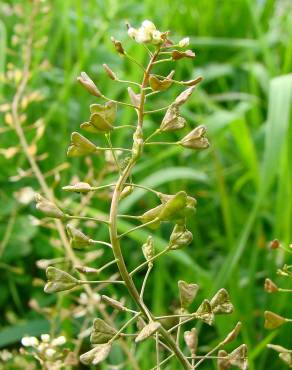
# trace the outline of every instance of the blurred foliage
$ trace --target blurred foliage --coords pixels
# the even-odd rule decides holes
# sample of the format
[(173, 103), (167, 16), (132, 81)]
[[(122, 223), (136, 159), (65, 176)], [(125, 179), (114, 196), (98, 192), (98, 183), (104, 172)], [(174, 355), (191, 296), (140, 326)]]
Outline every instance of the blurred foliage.
[[(287, 296), (268, 297), (263, 289), (264, 278), (271, 275), (283, 261), (283, 254), (272, 254), (266, 248), (268, 241), (276, 237), (285, 245), (291, 244), (292, 206), (292, 124), (291, 120), (292, 66), (292, 3), (288, 0), (202, 0), (198, 2), (191, 0), (138, 1), (100, 0), (56, 0), (46, 3), (34, 26), (39, 41), (33, 49), (33, 60), (26, 96), (31, 103), (23, 103), (23, 127), (35, 126), (25, 132), (47, 181), (65, 207), (74, 207), (81, 199), (76, 195), (73, 204), (59, 189), (77, 179), (102, 178), (103, 160), (75, 159), (68, 163), (65, 154), (70, 135), (88, 116), (88, 106), (94, 101), (75, 81), (81, 70), (86, 70), (104, 93), (114, 99), (128, 99), (123, 87), (108, 80), (100, 65), (106, 62), (121, 78), (136, 80), (141, 78), (138, 68), (114, 54), (110, 36), (121, 39), (129, 52), (143, 62), (146, 58), (143, 47), (134, 49), (124, 30), (126, 20), (135, 25), (144, 19), (150, 19), (162, 30), (172, 29), (175, 41), (187, 35), (197, 55), (194, 61), (181, 61), (175, 79), (190, 79), (202, 74), (204, 80), (183, 112), (190, 126), (204, 123), (208, 128), (212, 149), (199, 154), (174, 148), (150, 148), (147, 159), (138, 164), (134, 173), (137, 182), (171, 194), (183, 188), (198, 199), (198, 212), (188, 223), (195, 237), (193, 244), (188, 248), (158, 262), (149, 284), (145, 299), (152, 303), (156, 313), (164, 313), (170, 305), (176, 305), (178, 279), (197, 282), (209, 296), (219, 287), (228, 287), (236, 310), (231, 319), (220, 318), (214, 329), (207, 331), (201, 343), (202, 347), (216, 338), (215, 332), (222, 336), (239, 320), (243, 322), (242, 339), (249, 347), (250, 369), (285, 368), (265, 345), (272, 341), (291, 348), (289, 328), (271, 334), (263, 328), (263, 312), (267, 307), (283, 315), (292, 316)], [(45, 319), (29, 308), (28, 303), (33, 298), (42, 306), (52, 305), (57, 298), (59, 306), (68, 307), (67, 298), (48, 297), (42, 292), (44, 273), (36, 267), (36, 260), (60, 257), (63, 251), (56, 232), (48, 223), (41, 228), (33, 217), (37, 215), (27, 189), (21, 203), (21, 190), (27, 186), (39, 192), (39, 184), (33, 176), (12, 126), (10, 113), (11, 104), (23, 65), (23, 46), (28, 36), (23, 30), (30, 13), (30, 1), (4, 1), (0, 5), (0, 168), (0, 220), (1, 318), (0, 345), (16, 347), (23, 334), (40, 334), (48, 327)], [(125, 199), (121, 211), (134, 214), (156, 203), (152, 197), (146, 199), (142, 190)], [(133, 234), (133, 240), (128, 239), (128, 266), (136, 265), (140, 255), (134, 248), (135, 241), (145, 242), (145, 232)], [(87, 209), (89, 216), (107, 212), (107, 201), (94, 197)], [(138, 359), (145, 369), (149, 368), (147, 352), (151, 349), (147, 344), (138, 348)], [(136, 118), (130, 109), (119, 109), (120, 122), (134, 123)], [(155, 98), (154, 108), (166, 105), (176, 92), (172, 91)], [(75, 337), (79, 327), (65, 320), (60, 327), (69, 336)], [(157, 114), (146, 120), (146, 129), (151, 133), (163, 116)], [(106, 240), (105, 230), (87, 227), (93, 237)], [(113, 143), (118, 146), (127, 141), (129, 133), (120, 132)], [(161, 248), (170, 228), (166, 227), (156, 241)], [(160, 74), (168, 74), (171, 64), (161, 68)], [(35, 144), (36, 130), (40, 130), (38, 140)]]

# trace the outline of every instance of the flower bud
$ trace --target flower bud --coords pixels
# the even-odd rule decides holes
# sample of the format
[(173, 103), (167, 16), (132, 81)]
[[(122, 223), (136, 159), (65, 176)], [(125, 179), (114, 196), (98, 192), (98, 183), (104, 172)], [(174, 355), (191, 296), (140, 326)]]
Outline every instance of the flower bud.
[(197, 330), (196, 328), (192, 328), (191, 331), (186, 331), (184, 334), (184, 339), (191, 353), (192, 357), (194, 357), (196, 353), (198, 344), (198, 335)]
[(68, 157), (72, 157), (81, 156), (93, 153), (97, 151), (97, 147), (90, 141), (88, 139), (81, 135), (77, 132), (73, 132), (71, 135), (71, 142), (68, 149), (67, 153)]
[(181, 39), (178, 44), (179, 47), (183, 48), (189, 46), (190, 40), (190, 38), (188, 37), (184, 37), (186, 38)]
[(125, 53), (125, 52), (122, 45), (120, 41), (115, 39), (114, 37), (111, 37), (111, 41), (112, 41), (116, 50), (120, 55), (124, 55)]
[(233, 306), (230, 300), (228, 292), (224, 289), (220, 289), (215, 295), (210, 302), (212, 310), (214, 314), (229, 314), (233, 312)]
[(134, 187), (130, 185), (126, 186), (125, 186), (120, 195), (120, 200), (124, 199), (125, 198), (131, 194), (133, 193)]
[(209, 325), (212, 325), (214, 322), (214, 314), (213, 314), (210, 302), (206, 299), (201, 303), (201, 304), (195, 313), (195, 315), (196, 317)]
[(124, 305), (123, 307), (122, 303), (112, 298), (105, 295), (102, 295), (101, 297), (102, 301), (103, 301), (107, 304), (116, 309), (120, 311), (126, 311), (128, 310)]
[(80, 358), (81, 363), (85, 364), (86, 365), (96, 365), (100, 363), (105, 360), (108, 356), (111, 350), (112, 345), (107, 343), (108, 344), (101, 344), (96, 346), (91, 350), (81, 355)]
[(81, 72), (81, 77), (80, 75), (77, 79), (80, 84), (84, 86), (87, 91), (91, 94), (97, 97), (101, 97), (102, 95), (100, 91), (99, 91), (97, 87), (87, 74), (85, 72)]
[(46, 271), (47, 278), (48, 282), (45, 286), (44, 291), (47, 293), (53, 293), (63, 291), (70, 290), (79, 285), (79, 281), (68, 273), (51, 266), (49, 266)]
[(269, 248), (272, 249), (278, 249), (280, 246), (280, 241), (277, 239), (272, 240), (269, 244)]
[(283, 325), (286, 321), (287, 320), (283, 317), (270, 311), (265, 311), (264, 313), (265, 319), (265, 323), (264, 325), (266, 329), (275, 329)]
[(37, 193), (36, 195), (35, 193), (36, 209), (42, 212), (45, 216), (55, 218), (61, 219), (65, 217), (65, 214), (52, 202), (43, 197), (39, 194)]
[[(146, 260), (147, 261), (154, 257), (154, 247), (153, 238), (152, 236), (148, 236), (146, 243), (145, 242), (142, 246), (142, 249), (144, 256)], [(154, 264), (151, 262), (149, 262), (148, 267), (152, 266)]]
[(195, 88), (195, 86), (191, 86), (185, 90), (180, 94), (177, 97), (174, 102), (177, 106), (183, 105), (190, 97), (192, 94)]
[(69, 192), (84, 193), (86, 194), (87, 193), (93, 190), (93, 188), (87, 183), (83, 182), (79, 182), (73, 185), (69, 185), (62, 187), (62, 190)]
[(70, 243), (73, 248), (80, 248), (90, 245), (94, 244), (94, 241), (82, 232), (71, 225), (69, 224), (67, 224), (66, 229), (70, 239)]
[(231, 342), (236, 339), (241, 329), (242, 324), (240, 323), (242, 322), (238, 322), (233, 330), (229, 333), (228, 334), (225, 338), (222, 343), (222, 345), (225, 345)]
[(117, 80), (117, 76), (116, 75), (110, 68), (107, 64), (103, 64), (103, 67), (105, 71), (109, 78), (113, 80)]
[(193, 130), (183, 138), (180, 142), (180, 144), (184, 147), (192, 149), (203, 149), (208, 148), (210, 144), (209, 143), (208, 139), (204, 137), (205, 132), (206, 134), (206, 130), (205, 126), (201, 125), (200, 125)]
[(265, 283), (264, 285), (265, 291), (269, 293), (273, 293), (278, 291), (278, 287), (272, 280), (267, 278), (266, 280), (265, 278)]
[(177, 282), (179, 283), (178, 284), (180, 299), (181, 308), (185, 310), (191, 305), (195, 298), (199, 289), (199, 286), (196, 284), (189, 284), (182, 280), (181, 280)]
[(98, 318), (94, 320), (92, 334), (91, 332), (90, 340), (92, 344), (100, 344), (107, 343), (117, 332), (114, 328), (109, 325), (103, 320), (99, 318)]
[(128, 92), (130, 99), (132, 103), (135, 107), (139, 107), (140, 103), (140, 94), (136, 94), (132, 89), (131, 87), (128, 87)]
[(161, 325), (159, 322), (152, 321), (141, 330), (141, 331), (135, 339), (136, 344), (137, 343), (143, 341), (151, 336), (155, 333), (160, 329)]

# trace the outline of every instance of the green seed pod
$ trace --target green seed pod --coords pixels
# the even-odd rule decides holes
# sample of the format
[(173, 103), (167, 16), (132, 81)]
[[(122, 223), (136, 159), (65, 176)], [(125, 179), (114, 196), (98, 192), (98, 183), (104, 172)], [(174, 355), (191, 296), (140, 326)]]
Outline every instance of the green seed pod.
[(103, 104), (94, 104), (90, 105), (90, 111), (92, 114), (97, 113), (98, 113), (103, 116), (104, 120), (105, 119), (111, 124), (115, 121), (117, 113), (117, 103), (114, 101), (110, 101), (106, 103), (102, 105)]
[(206, 299), (201, 303), (201, 304), (195, 313), (196, 317), (209, 325), (212, 325), (214, 322), (214, 314), (213, 314), (210, 302)]
[(80, 358), (81, 363), (85, 364), (86, 365), (96, 365), (100, 363), (105, 360), (108, 356), (111, 350), (112, 345), (107, 343), (108, 344), (101, 344), (96, 346), (91, 350), (81, 355)]
[(281, 326), (285, 323), (286, 323), (286, 319), (283, 317), (273, 312), (269, 311), (265, 311), (264, 313), (265, 319), (265, 323), (264, 325), (266, 329), (275, 329)]
[(156, 228), (159, 226), (160, 222), (158, 218), (158, 216), (160, 213), (163, 207), (163, 205), (160, 205), (156, 207), (147, 211), (142, 215), (139, 218), (140, 220), (143, 224), (154, 220), (157, 219), (157, 222), (150, 225), (148, 226), (151, 228)]
[(160, 329), (161, 325), (159, 322), (151, 321), (153, 322), (151, 322), (143, 328), (136, 338), (135, 341), (137, 343), (143, 341), (148, 338), (154, 334)]
[(120, 195), (120, 200), (125, 198), (131, 194), (133, 193), (134, 187), (130, 185), (126, 186), (125, 186)]
[(70, 290), (76, 287), (80, 284), (78, 280), (66, 272), (51, 266), (49, 266), (46, 271), (46, 274), (48, 282), (46, 284), (43, 290), (47, 293), (52, 293)]
[(149, 80), (149, 84), (153, 91), (164, 91), (168, 89), (172, 84), (173, 82), (170, 78), (166, 77), (166, 78), (162, 80), (158, 79), (155, 75), (150, 75)]
[(173, 250), (180, 249), (188, 245), (192, 242), (193, 238), (193, 237), (192, 233), (188, 230), (186, 229), (185, 225), (180, 225), (176, 224), (170, 237), (169, 245), (169, 249)]
[(93, 240), (79, 230), (73, 227), (72, 225), (68, 224), (66, 227), (66, 229), (70, 239), (70, 243), (73, 248), (81, 248), (94, 244)]
[(100, 97), (102, 96), (101, 92), (99, 90), (92, 80), (90, 78), (85, 72), (81, 72), (81, 76), (78, 77), (77, 80), (89, 93), (95, 96)]
[(189, 284), (182, 280), (178, 281), (178, 284), (180, 299), (181, 308), (184, 310), (187, 310), (194, 300), (196, 296), (199, 289), (199, 286), (196, 284)]
[(71, 142), (68, 149), (67, 154), (68, 157), (72, 157), (81, 156), (93, 153), (97, 151), (98, 150), (96, 146), (86, 138), (78, 133), (74, 131), (71, 135)]
[(204, 137), (206, 130), (205, 126), (201, 125), (192, 130), (189, 134), (188, 134), (180, 141), (180, 145), (181, 145), (186, 148), (193, 149), (205, 149), (209, 147), (210, 145), (208, 139)]
[(181, 212), (186, 207), (187, 203), (187, 196), (186, 192), (182, 191), (181, 191), (177, 193), (163, 205), (163, 207), (158, 217), (162, 221), (166, 221), (175, 220), (179, 218), (179, 212)]
[(41, 196), (40, 194), (36, 193), (35, 196), (36, 205), (36, 209), (43, 213), (45, 216), (55, 218), (61, 219), (65, 218), (66, 215), (52, 202)]
[(93, 325), (93, 329), (90, 338), (91, 343), (94, 344), (103, 344), (108, 342), (117, 332), (117, 331), (103, 320), (99, 318), (98, 318), (94, 320)]
[(214, 314), (231, 314), (233, 311), (233, 306), (230, 300), (230, 298), (228, 292), (224, 289), (220, 289), (215, 295), (212, 299), (210, 303), (211, 303), (211, 307)]

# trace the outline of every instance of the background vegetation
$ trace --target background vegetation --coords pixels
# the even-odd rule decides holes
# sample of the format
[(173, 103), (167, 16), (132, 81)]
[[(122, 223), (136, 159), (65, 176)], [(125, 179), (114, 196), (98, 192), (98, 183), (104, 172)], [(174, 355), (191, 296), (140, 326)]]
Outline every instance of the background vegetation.
[[(183, 188), (198, 199), (197, 215), (188, 223), (195, 237), (191, 247), (158, 261), (150, 280), (145, 299), (152, 303), (155, 313), (163, 313), (176, 302), (178, 278), (200, 284), (202, 297), (209, 296), (221, 286), (229, 290), (236, 310), (232, 317), (220, 318), (214, 329), (204, 329), (201, 346), (216, 340), (217, 333), (222, 336), (238, 320), (243, 322), (241, 338), (249, 347), (250, 370), (284, 369), (275, 354), (264, 347), (270, 341), (291, 348), (292, 338), (288, 327), (272, 333), (263, 329), (263, 312), (266, 308), (291, 317), (291, 303), (286, 296), (269, 297), (263, 290), (264, 277), (271, 277), (287, 256), (267, 250), (267, 243), (276, 237), (285, 245), (291, 244), (292, 206), (292, 124), (291, 119), (292, 69), (292, 2), (283, 0), (182, 0), (145, 1), (129, 0), (55, 0), (48, 3), (48, 12), (41, 14), (34, 27), (40, 42), (34, 49), (32, 68), (26, 96), (35, 93), (22, 118), (25, 126), (38, 122), (46, 129), (43, 136), (40, 128), (38, 143), (31, 150), (36, 151), (41, 169), (63, 205), (70, 207), (72, 203), (59, 189), (76, 179), (97, 178), (102, 175), (103, 160), (94, 160), (94, 173), (89, 159), (79, 159), (68, 162), (65, 154), (70, 135), (88, 116), (88, 106), (95, 100), (74, 82), (82, 69), (92, 76), (104, 94), (113, 98), (128, 99), (122, 87), (109, 81), (101, 69), (101, 63), (107, 63), (121, 78), (140, 80), (140, 70), (114, 53), (110, 36), (123, 40), (128, 51), (143, 61), (146, 50), (135, 46), (127, 37), (124, 26), (126, 20), (137, 26), (144, 19), (150, 19), (162, 30), (172, 30), (173, 38), (177, 40), (189, 35), (197, 57), (194, 61), (181, 61), (175, 78), (188, 80), (202, 74), (204, 80), (183, 112), (190, 125), (205, 124), (208, 128), (211, 148), (199, 154), (174, 148), (150, 148), (147, 160), (140, 162), (135, 171), (136, 182), (171, 193)], [(41, 306), (57, 305), (65, 310), (71, 305), (68, 297), (47, 296), (43, 292), (44, 271), (37, 268), (36, 261), (62, 256), (62, 249), (57, 234), (50, 224), (40, 227), (32, 216), (37, 216), (33, 203), (22, 199), (20, 191), (27, 186), (39, 192), (39, 184), (32, 175), (13, 129), (9, 109), (23, 64), (21, 56), (25, 35), (21, 31), (30, 11), (30, 1), (2, 1), (0, 5), (0, 133), (1, 137), (0, 160), (0, 240), (1, 268), (0, 293), (1, 318), (0, 347), (15, 348), (24, 334), (38, 335), (49, 331), (49, 324), (43, 316), (30, 309), (28, 302), (35, 298)], [(138, 191), (123, 202), (123, 212), (137, 213), (146, 206), (144, 193)], [(144, 241), (144, 234), (135, 233), (129, 243), (128, 263), (134, 266), (139, 256), (136, 247), (137, 241)], [(64, 314), (64, 320), (60, 320), (60, 330), (69, 338), (77, 335), (79, 328)], [(108, 202), (94, 197), (88, 210), (91, 215), (106, 211)], [(118, 113), (121, 122), (134, 122), (134, 114), (125, 108)], [(147, 345), (137, 354), (144, 369), (148, 369)], [(146, 122), (149, 130), (155, 128), (162, 118), (158, 113)], [(164, 106), (171, 98), (174, 91), (157, 99), (154, 106)], [(89, 224), (88, 229), (95, 238), (105, 238), (103, 229), (97, 230)], [(120, 133), (115, 142), (117, 146), (127, 141), (129, 133)], [(160, 247), (169, 231), (167, 226), (157, 242)], [(26, 130), (29, 143), (35, 136), (35, 130)], [(154, 198), (148, 197), (147, 206), (155, 205)], [(166, 73), (172, 68), (169, 64), (161, 73)], [(20, 15), (20, 4), (26, 9)], [(80, 202), (77, 195), (73, 202)]]

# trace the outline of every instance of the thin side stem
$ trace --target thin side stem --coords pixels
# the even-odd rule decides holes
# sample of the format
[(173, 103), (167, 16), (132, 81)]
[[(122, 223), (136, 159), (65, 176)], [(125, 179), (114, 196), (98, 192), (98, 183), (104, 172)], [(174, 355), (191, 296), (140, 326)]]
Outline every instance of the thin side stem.
[(143, 281), (140, 293), (140, 298), (143, 300), (144, 293), (148, 278), (152, 269), (152, 265), (151, 264), (148, 268), (144, 278)]

